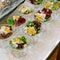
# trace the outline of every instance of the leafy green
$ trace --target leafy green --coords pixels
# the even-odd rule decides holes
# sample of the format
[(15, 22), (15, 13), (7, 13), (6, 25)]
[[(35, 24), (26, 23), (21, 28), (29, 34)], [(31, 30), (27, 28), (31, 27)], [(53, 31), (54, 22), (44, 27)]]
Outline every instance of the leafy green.
[(39, 0), (41, 4), (43, 1), (43, 0)]
[(49, 18), (45, 18), (45, 22), (49, 21)]
[(25, 43), (26, 43), (26, 39), (25, 36), (22, 36), (20, 39)]
[(9, 42), (9, 43), (12, 48), (16, 49), (12, 43), (11, 39)]
[(54, 2), (54, 0), (50, 0), (50, 2)]
[(59, 6), (57, 2), (56, 1), (53, 5), (53, 8), (51, 9), (55, 10), (59, 8)]
[(56, 0), (59, 1), (60, 1), (60, 0)]
[(33, 1), (42, 3), (44, 1), (42, 0), (35, 0)]
[(30, 21), (28, 21), (26, 25), (27, 27), (32, 26), (30, 27), (34, 26), (34, 23)]
[(14, 25), (14, 21), (13, 18), (8, 18), (7, 21), (8, 24), (13, 25)]
[(12, 41), (10, 39), (9, 43), (12, 47)]

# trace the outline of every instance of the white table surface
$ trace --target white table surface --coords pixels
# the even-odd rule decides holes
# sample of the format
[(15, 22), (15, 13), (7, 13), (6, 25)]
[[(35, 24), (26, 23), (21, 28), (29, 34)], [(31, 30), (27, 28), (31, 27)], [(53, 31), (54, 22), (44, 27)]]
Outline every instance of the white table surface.
[[(36, 42), (36, 43), (29, 47), (29, 51), (27, 51), (27, 55), (19, 58), (14, 57), (10, 52), (3, 48), (0, 48), (0, 60), (46, 60), (46, 59), (54, 49), (56, 47), (60, 40), (60, 10), (55, 11), (53, 12), (51, 20), (47, 22), (43, 23), (42, 24), (42, 28), (41, 32), (33, 37)], [(34, 19), (33, 16), (34, 13), (29, 14), (28, 16), (26, 15), (25, 15), (18, 13), (17, 14), (18, 9), (12, 13), (9, 17), (12, 17), (13, 15), (23, 15), (23, 16), (24, 17), (28, 20), (26, 21), (30, 20), (33, 20)], [(40, 7), (42, 6), (39, 6), (36, 8)], [(16, 35), (19, 34), (18, 32)], [(22, 31), (21, 29), (20, 33)], [(32, 14), (32, 15), (31, 16), (31, 14)], [(31, 18), (30, 19), (30, 17), (31, 17)]]

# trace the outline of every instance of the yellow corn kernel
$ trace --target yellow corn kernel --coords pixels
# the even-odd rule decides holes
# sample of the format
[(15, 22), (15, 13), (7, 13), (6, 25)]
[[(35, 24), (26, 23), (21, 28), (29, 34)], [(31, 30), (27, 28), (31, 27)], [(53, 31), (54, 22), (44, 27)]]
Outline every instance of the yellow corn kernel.
[(43, 17), (38, 13), (35, 14), (37, 21), (43, 21)]
[(21, 16), (13, 16), (14, 21), (15, 20), (19, 20), (17, 19)]
[(16, 37), (15, 39), (14, 37), (14, 42), (19, 43), (19, 44), (24, 42), (21, 40), (20, 41), (20, 37)]
[(20, 40), (17, 36), (15, 39), (14, 37), (14, 42), (19, 43), (20, 41)]
[(33, 35), (36, 34), (36, 31), (34, 27), (27, 27), (27, 31), (28, 33)]
[(8, 33), (12, 32), (10, 29), (10, 27), (5, 27), (5, 31)]
[(45, 7), (47, 8), (51, 7), (51, 3), (50, 2), (46, 2)]

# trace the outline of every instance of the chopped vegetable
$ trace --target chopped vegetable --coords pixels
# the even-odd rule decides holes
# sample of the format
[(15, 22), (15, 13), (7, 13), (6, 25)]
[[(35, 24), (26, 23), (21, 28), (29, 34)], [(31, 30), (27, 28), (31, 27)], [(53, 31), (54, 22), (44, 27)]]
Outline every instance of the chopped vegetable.
[(7, 23), (11, 25), (19, 26), (26, 22), (26, 19), (21, 16), (13, 16), (13, 18), (9, 18), (7, 19)]
[(54, 0), (50, 0), (50, 2), (54, 2)]
[(42, 0), (33, 0), (36, 2), (42, 3), (44, 1)]
[(49, 21), (49, 18), (45, 18), (45, 22)]
[(29, 22), (28, 21), (26, 25), (27, 27), (32, 26), (30, 27), (34, 26), (34, 23), (30, 21)]
[(26, 25), (26, 29), (25, 27), (27, 33), (31, 35), (35, 35), (36, 34), (40, 31), (41, 23), (36, 21), (28, 21)]
[(12, 41), (10, 39), (9, 43), (12, 47)]
[(24, 35), (23, 37), (22, 35), (21, 40), (25, 43), (26, 43), (26, 39), (27, 40)]
[(53, 5), (52, 9), (55, 10), (57, 10), (59, 7), (58, 1), (57, 3), (56, 1)]
[(20, 36), (13, 38), (13, 40), (10, 40), (9, 43), (12, 48), (17, 49), (23, 49), (25, 46), (26, 45), (28, 44), (28, 41), (26, 37), (24, 36)]
[(14, 25), (14, 21), (13, 18), (8, 18), (7, 21), (8, 24), (13, 25)]

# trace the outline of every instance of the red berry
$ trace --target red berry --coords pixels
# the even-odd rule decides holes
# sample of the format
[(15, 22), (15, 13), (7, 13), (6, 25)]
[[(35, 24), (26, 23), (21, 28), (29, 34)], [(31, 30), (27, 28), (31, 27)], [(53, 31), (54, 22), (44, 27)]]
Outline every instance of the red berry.
[(51, 16), (51, 14), (46, 14), (46, 17), (44, 18), (50, 18)]
[(52, 11), (49, 9), (44, 8), (42, 9), (43, 13), (48, 14), (52, 14)]
[(42, 9), (43, 13), (46, 13), (48, 11), (46, 10), (48, 9), (44, 8)]
[(52, 14), (52, 12), (49, 8), (49, 10), (47, 10), (47, 14)]
[(50, 18), (52, 13), (53, 12), (49, 9), (43, 8), (42, 10), (45, 15), (46, 13), (46, 17), (44, 18)]
[(34, 0), (30, 0), (31, 3), (34, 4)]
[(14, 20), (15, 26), (19, 26), (21, 24), (17, 23), (19, 22), (15, 20), (15, 22)]
[(25, 18), (21, 17), (17, 20), (15, 20), (15, 24), (16, 26), (20, 26), (22, 24), (26, 22)]
[(49, 9), (48, 11), (47, 9), (46, 18), (50, 18), (51, 17), (52, 11)]
[(41, 23), (37, 22), (38, 21), (33, 21), (34, 25), (36, 25), (36, 28), (40, 28), (41, 27)]
[(22, 24), (25, 23), (26, 19), (25, 21), (25, 18), (20, 17), (18, 20), (18, 22)]

